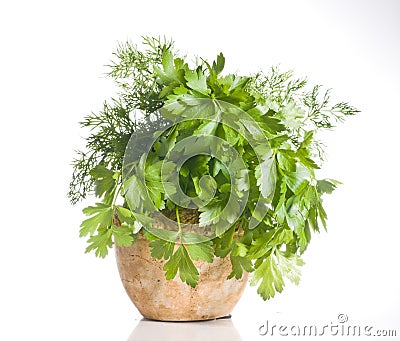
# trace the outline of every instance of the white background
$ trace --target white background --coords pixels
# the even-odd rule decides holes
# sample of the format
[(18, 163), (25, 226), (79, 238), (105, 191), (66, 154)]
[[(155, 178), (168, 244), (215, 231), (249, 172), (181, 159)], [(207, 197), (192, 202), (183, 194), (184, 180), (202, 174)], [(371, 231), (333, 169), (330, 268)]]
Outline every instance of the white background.
[[(267, 338), (258, 336), (258, 329), (264, 321), (281, 325), (303, 322), (322, 325), (336, 322), (338, 313), (348, 314), (349, 323), (396, 330), (400, 339), (399, 197), (399, 152), (400, 2), (386, 0), (344, 1), (197, 1), (37, 1), (3, 1), (0, 6), (0, 77), (1, 219), (0, 340), (142, 340), (152, 330), (151, 340), (194, 339), (203, 332), (211, 339), (233, 339), (254, 340)], [(86, 242), (78, 238), (82, 204), (72, 208), (65, 197), (71, 174), (70, 162), (74, 155), (73, 149), (83, 145), (78, 122), (87, 114), (100, 108), (103, 101), (113, 95), (113, 85), (103, 75), (118, 41), (129, 39), (138, 43), (142, 34), (172, 36), (181, 52), (212, 59), (221, 51), (225, 53), (228, 71), (252, 72), (279, 63), (283, 69), (295, 69), (297, 76), (308, 76), (311, 84), (322, 84), (332, 89), (336, 99), (348, 101), (363, 112), (326, 135), (328, 159), (322, 175), (338, 179), (344, 183), (326, 202), (329, 219), (329, 232), (314, 237), (305, 257), (302, 281), (298, 287), (288, 285), (283, 293), (264, 303), (252, 288), (248, 288), (235, 310), (231, 322), (197, 325), (146, 324), (126, 296), (119, 279), (113, 254), (104, 261), (83, 253)]]

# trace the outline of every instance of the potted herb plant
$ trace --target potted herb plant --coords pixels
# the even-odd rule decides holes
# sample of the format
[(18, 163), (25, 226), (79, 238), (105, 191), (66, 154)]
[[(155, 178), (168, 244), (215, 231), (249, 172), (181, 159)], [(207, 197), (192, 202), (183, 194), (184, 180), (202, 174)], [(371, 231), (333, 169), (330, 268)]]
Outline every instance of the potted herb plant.
[(323, 163), (323, 147), (316, 137), (318, 131), (331, 128), (347, 116), (355, 114), (357, 110), (346, 103), (330, 104), (328, 91), (322, 93), (319, 85), (307, 90), (307, 80), (294, 78), (291, 72), (281, 72), (276, 68), (247, 76), (223, 73), (225, 58), (221, 53), (212, 63), (200, 58), (191, 64), (175, 50), (173, 43), (166, 40), (144, 37), (142, 49), (130, 43), (118, 45), (108, 74), (119, 87), (118, 96), (105, 102), (101, 112), (89, 114), (80, 125), (89, 129), (86, 150), (79, 152), (73, 163), (73, 174), (69, 192), (70, 201), (74, 204), (90, 195), (98, 197), (97, 203), (82, 210), (88, 217), (82, 222), (80, 236), (89, 238), (86, 252), (92, 251), (103, 258), (115, 244), (118, 266), (125, 289), (144, 317), (160, 320), (199, 320), (220, 317), (229, 314), (240, 297), (250, 274), (250, 284), (257, 286), (260, 295), (265, 301), (283, 290), (285, 279), (298, 284), (303, 262), (301, 258), (314, 233), (326, 228), (327, 217), (321, 198), (335, 189), (339, 181), (317, 178), (316, 173)]

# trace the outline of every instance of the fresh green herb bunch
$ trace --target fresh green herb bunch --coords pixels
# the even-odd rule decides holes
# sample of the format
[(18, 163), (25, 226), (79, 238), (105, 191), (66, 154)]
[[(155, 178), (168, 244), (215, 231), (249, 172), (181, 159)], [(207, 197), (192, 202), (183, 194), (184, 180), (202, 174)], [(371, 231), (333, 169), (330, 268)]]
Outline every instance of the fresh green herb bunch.
[[(331, 179), (317, 179), (315, 172), (323, 163), (323, 149), (314, 136), (319, 130), (331, 128), (347, 116), (355, 114), (357, 110), (346, 103), (329, 104), (329, 91), (321, 93), (321, 86), (316, 86), (307, 92), (307, 80), (294, 78), (291, 72), (282, 72), (277, 68), (247, 76), (233, 74), (223, 75), (225, 59), (221, 53), (212, 64), (200, 58), (192, 67), (174, 48), (173, 43), (164, 39), (144, 38), (142, 49), (130, 43), (120, 44), (114, 54), (115, 60), (110, 66), (109, 76), (115, 80), (120, 90), (118, 98), (105, 102), (102, 111), (88, 115), (80, 125), (90, 130), (85, 151), (78, 151), (78, 157), (73, 162), (73, 176), (68, 196), (73, 204), (93, 193), (101, 201), (86, 208), (82, 211), (89, 217), (82, 222), (80, 236), (89, 236), (87, 252), (93, 250), (97, 256), (105, 257), (114, 242), (121, 246), (131, 246), (141, 232), (149, 240), (153, 258), (165, 259), (166, 279), (172, 279), (179, 273), (180, 279), (195, 288), (200, 276), (192, 260), (213, 261), (214, 257), (230, 257), (233, 268), (229, 278), (241, 278), (244, 271), (252, 273), (251, 284), (258, 285), (258, 293), (267, 300), (283, 290), (285, 278), (297, 284), (299, 280), (299, 266), (304, 265), (300, 257), (310, 242), (312, 232), (319, 232), (321, 227), (325, 229), (327, 216), (322, 204), (322, 195), (332, 193), (339, 182)], [(238, 178), (233, 187), (228, 169), (217, 157), (201, 153), (188, 159), (179, 170), (179, 186), (188, 197), (207, 196), (207, 186), (202, 186), (200, 179), (207, 175), (215, 187), (214, 196), (207, 205), (194, 210), (195, 219), (202, 227), (225, 221), (230, 225), (209, 239), (199, 235), (194, 243), (189, 242), (194, 236), (181, 230), (153, 233), (152, 212), (140, 203), (145, 191), (134, 175), (128, 178), (123, 174), (123, 162), (126, 149), (132, 136), (156, 130), (157, 126), (162, 133), (156, 136), (154, 145), (149, 151), (143, 167), (146, 178), (145, 186), (152, 206), (156, 211), (174, 218), (180, 227), (181, 219), (187, 211), (170, 200), (162, 171), (163, 162), (178, 143), (190, 136), (215, 136), (225, 141), (237, 151), (243, 161), (246, 177)], [(217, 119), (179, 120), (183, 107), (191, 101), (200, 101), (206, 99), (218, 108), (225, 103), (246, 114), (234, 116), (234, 128)], [(239, 199), (242, 191), (249, 192), (238, 219), (229, 213), (223, 213), (230, 196), (235, 192)], [(252, 118), (267, 143), (254, 148), (244, 132), (252, 133), (244, 116)], [(164, 121), (178, 119), (178, 123), (163, 127)], [(261, 200), (265, 211), (262, 215), (257, 203)], [(252, 219), (257, 221), (256, 225), (250, 223)]]

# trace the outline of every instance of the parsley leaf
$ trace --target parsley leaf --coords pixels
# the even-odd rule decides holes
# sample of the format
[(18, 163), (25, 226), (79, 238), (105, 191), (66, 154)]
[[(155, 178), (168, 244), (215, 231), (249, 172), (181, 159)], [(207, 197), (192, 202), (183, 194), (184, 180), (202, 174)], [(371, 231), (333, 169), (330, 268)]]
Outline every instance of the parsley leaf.
[(300, 273), (298, 267), (304, 264), (302, 260), (297, 255), (291, 255), (287, 257), (279, 250), (276, 250), (272, 253), (261, 262), (258, 263), (251, 279), (250, 284), (253, 286), (260, 284), (257, 291), (264, 300), (274, 297), (276, 292), (282, 292), (285, 284), (284, 281), (284, 277), (298, 285), (300, 277), (299, 278)]
[(113, 172), (102, 165), (100, 164), (94, 168), (90, 171), (90, 175), (95, 179), (95, 195), (100, 198), (104, 193), (109, 197), (108, 200), (111, 204), (110, 195), (115, 186), (116, 182), (114, 178), (114, 172)]
[(340, 182), (335, 180), (329, 179), (325, 179), (321, 180), (318, 180), (317, 183), (317, 189), (320, 194), (324, 193), (331, 194), (336, 188), (338, 183), (339, 185), (340, 183)]
[(270, 255), (256, 268), (251, 278), (250, 285), (255, 286), (261, 281), (258, 288), (257, 293), (265, 300), (269, 299), (275, 296), (275, 291), (282, 292), (284, 285), (282, 274), (279, 270), (278, 266), (274, 258)]
[(194, 288), (196, 286), (199, 279), (199, 274), (197, 269), (190, 258), (185, 246), (181, 244), (170, 258), (165, 264), (164, 267), (166, 279), (172, 279), (176, 276), (179, 270), (179, 276), (181, 280), (189, 285)]
[(246, 258), (248, 257), (237, 256), (231, 255), (230, 257), (232, 268), (232, 272), (228, 275), (227, 279), (230, 279), (234, 277), (238, 279), (242, 278), (243, 274), (243, 271), (251, 272), (254, 270), (252, 266), (252, 263)]
[(105, 228), (111, 226), (113, 217), (113, 211), (112, 206), (100, 203), (96, 203), (95, 207), (91, 206), (87, 207), (88, 208), (83, 209), (83, 213), (91, 216), (91, 217), (83, 221), (81, 225), (80, 236), (87, 236), (88, 234), (93, 235), (97, 229), (101, 228)]
[(217, 60), (213, 62), (212, 69), (217, 73), (215, 74), (220, 74), (222, 71), (224, 67), (225, 63), (225, 59), (222, 53), (221, 53), (217, 56)]
[(113, 243), (111, 239), (112, 233), (112, 229), (101, 229), (103, 230), (99, 230), (97, 235), (93, 235), (88, 239), (88, 243), (90, 243), (90, 244), (86, 249), (85, 253), (87, 253), (93, 250), (95, 251), (95, 255), (99, 257), (104, 258), (107, 256), (108, 252), (108, 248), (112, 247)]
[(260, 152), (263, 152), (261, 155), (262, 161), (259, 165), (256, 166), (255, 171), (255, 176), (257, 180), (257, 186), (259, 186), (261, 194), (265, 198), (270, 198), (274, 193), (277, 174), (276, 166), (275, 161), (275, 156), (272, 151), (268, 151), (264, 152), (264, 146), (260, 146)]
[(193, 71), (191, 70), (187, 70), (185, 74), (185, 78), (187, 81), (187, 86), (193, 90), (199, 93), (204, 95), (208, 95), (210, 91), (207, 86), (206, 77), (199, 67), (198, 69)]
[(152, 257), (159, 259), (164, 259), (166, 260), (170, 258), (173, 253), (175, 243), (171, 242), (167, 240), (159, 239), (155, 239), (157, 240), (151, 240), (149, 244), (151, 252)]
[(132, 235), (132, 230), (126, 227), (120, 227), (113, 225), (111, 229), (116, 244), (120, 246), (131, 246), (134, 241), (134, 239)]
[(214, 258), (214, 250), (212, 247), (212, 242), (203, 236), (197, 234), (191, 233), (183, 233), (183, 239), (192, 259), (197, 260), (201, 259), (202, 260), (209, 263), (212, 263)]

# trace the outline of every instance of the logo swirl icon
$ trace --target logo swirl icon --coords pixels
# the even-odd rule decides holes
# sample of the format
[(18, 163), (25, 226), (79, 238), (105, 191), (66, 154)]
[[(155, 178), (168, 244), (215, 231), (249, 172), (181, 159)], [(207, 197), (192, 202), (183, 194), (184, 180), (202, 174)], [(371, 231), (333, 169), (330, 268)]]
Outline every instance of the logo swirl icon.
[(346, 323), (348, 320), (348, 316), (345, 314), (342, 313), (338, 314), (338, 322), (341, 323)]

